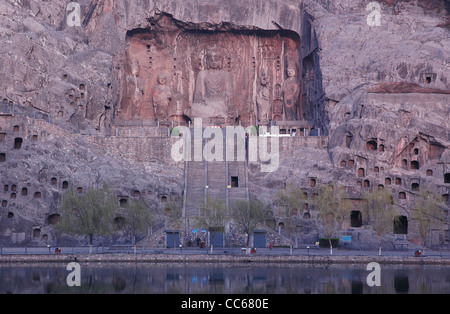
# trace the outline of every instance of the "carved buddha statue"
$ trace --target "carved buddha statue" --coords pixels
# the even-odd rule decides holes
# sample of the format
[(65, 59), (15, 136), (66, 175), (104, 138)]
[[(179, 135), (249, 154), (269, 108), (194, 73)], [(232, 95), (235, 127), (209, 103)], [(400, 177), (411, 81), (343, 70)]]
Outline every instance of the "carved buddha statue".
[(222, 120), (225, 122), (229, 119), (233, 119), (238, 116), (234, 109), (233, 96), (233, 89), (231, 76), (229, 72), (222, 69), (222, 55), (217, 48), (212, 48), (207, 52), (206, 59), (206, 63), (207, 69), (203, 70), (199, 72), (196, 80), (193, 103), (191, 109), (187, 111), (187, 115), (191, 117), (199, 117), (209, 122), (213, 120)]
[(284, 105), (285, 117), (286, 120), (297, 120), (297, 111), (299, 102), (300, 88), (300, 82), (296, 75), (296, 70), (294, 65), (290, 65), (287, 70), (288, 78), (284, 82), (282, 88)]
[(172, 92), (170, 88), (166, 84), (166, 79), (167, 81), (166, 75), (162, 73), (163, 74), (159, 74), (158, 79), (157, 78), (158, 83), (153, 89), (152, 94), (152, 98), (155, 118), (159, 120), (159, 121), (163, 121), (168, 120), (169, 114), (169, 108), (172, 97)]

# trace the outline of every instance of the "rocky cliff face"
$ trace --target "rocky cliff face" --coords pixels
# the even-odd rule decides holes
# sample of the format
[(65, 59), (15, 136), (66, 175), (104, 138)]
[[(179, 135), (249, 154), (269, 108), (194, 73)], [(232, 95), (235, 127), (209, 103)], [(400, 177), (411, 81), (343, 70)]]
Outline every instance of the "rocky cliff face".
[[(23, 0), (5, 0), (0, 3), (0, 73), (0, 96), (6, 112), (16, 103), (18, 111), (28, 112), (28, 119), (4, 116), (0, 126), (5, 138), (0, 145), (5, 161), (0, 163), (2, 198), (6, 203), (1, 213), (3, 243), (31, 243), (34, 230), (50, 230), (48, 217), (56, 213), (63, 181), (86, 187), (99, 182), (113, 181), (118, 195), (130, 196), (134, 190), (147, 191), (147, 198), (157, 209), (161, 195), (182, 194), (183, 170), (159, 158), (146, 162), (127, 152), (132, 146), (119, 141), (113, 145), (119, 154), (106, 154), (99, 141), (84, 140), (75, 135), (102, 137), (113, 135), (148, 136), (156, 125), (150, 94), (159, 74), (165, 71), (175, 100), (183, 107), (189, 107), (193, 99), (195, 78), (204, 65), (204, 48), (214, 44), (227, 52), (224, 66), (235, 78), (236, 105), (244, 124), (254, 123), (258, 114), (256, 102), (261, 72), (266, 70), (274, 91), (270, 100), (276, 103), (276, 86), (286, 79), (284, 69), (290, 61), (294, 61), (301, 87), (299, 116), (329, 137), (325, 148), (318, 145), (281, 151), (279, 171), (267, 174), (258, 172), (258, 167), (249, 168), (250, 195), (258, 195), (270, 202), (275, 191), (291, 181), (311, 189), (311, 178), (321, 183), (336, 180), (352, 188), (356, 199), (363, 188), (396, 183), (397, 178), (402, 180), (395, 192), (407, 192), (403, 215), (409, 216), (408, 204), (414, 197), (413, 184), (433, 186), (448, 198), (449, 190), (448, 116), (450, 81), (450, 40), (448, 24), (449, 1), (373, 1), (352, 1), (348, 0), (234, 1), (80, 0), (80, 26), (70, 26), (77, 21), (76, 11), (68, 10), (68, 0), (35, 1)], [(22, 186), (42, 194), (36, 206), (21, 198), (10, 199), (12, 185), (21, 191)], [(36, 113), (51, 122), (32, 126)], [(14, 142), (19, 136), (25, 143), (21, 149), (13, 150)], [(14, 136), (14, 126), (24, 133)], [(41, 243), (43, 236), (35, 236), (35, 241)], [(52, 185), (51, 178), (57, 178), (57, 186)], [(148, 128), (135, 130), (140, 125)]]

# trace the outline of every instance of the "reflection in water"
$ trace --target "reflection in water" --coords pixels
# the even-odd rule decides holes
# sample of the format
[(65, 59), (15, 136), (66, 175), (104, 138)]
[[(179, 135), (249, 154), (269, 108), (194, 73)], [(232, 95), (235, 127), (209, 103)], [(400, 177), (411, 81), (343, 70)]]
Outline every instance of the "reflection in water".
[(409, 289), (409, 279), (407, 275), (395, 275), (394, 278), (394, 287), (396, 292), (399, 293), (408, 293)]
[(341, 265), (331, 266), (295, 265), (290, 266), (282, 265), (269, 266), (265, 265), (231, 265), (167, 264), (86, 264), (81, 263), (81, 287), (70, 287), (65, 283), (68, 272), (65, 264), (40, 264), (32, 266), (0, 266), (0, 293), (29, 293), (48, 294), (71, 293), (124, 293), (128, 294), (139, 293), (165, 294), (169, 293), (198, 294), (220, 294), (224, 293), (243, 294), (289, 294), (330, 293), (334, 294), (401, 293), (450, 293), (450, 267), (438, 266), (381, 266), (381, 287), (369, 287), (366, 283), (366, 278), (369, 273), (365, 268), (366, 265)]

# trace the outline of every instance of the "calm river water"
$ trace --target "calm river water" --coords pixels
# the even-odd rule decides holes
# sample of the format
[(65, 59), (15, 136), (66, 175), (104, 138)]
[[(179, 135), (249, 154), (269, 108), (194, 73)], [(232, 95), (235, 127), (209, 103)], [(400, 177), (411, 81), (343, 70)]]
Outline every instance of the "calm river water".
[(364, 264), (323, 266), (311, 265), (230, 265), (170, 264), (112, 264), (81, 264), (81, 287), (69, 287), (65, 280), (70, 273), (63, 264), (42, 264), (22, 266), (14, 266), (0, 265), (0, 293), (56, 294), (65, 293), (90, 293), (123, 294), (143, 293), (156, 294), (312, 294), (381, 294), (408, 293), (412, 294), (433, 293), (450, 294), (450, 266), (401, 266), (381, 265), (381, 287), (369, 287), (366, 282), (369, 272)]

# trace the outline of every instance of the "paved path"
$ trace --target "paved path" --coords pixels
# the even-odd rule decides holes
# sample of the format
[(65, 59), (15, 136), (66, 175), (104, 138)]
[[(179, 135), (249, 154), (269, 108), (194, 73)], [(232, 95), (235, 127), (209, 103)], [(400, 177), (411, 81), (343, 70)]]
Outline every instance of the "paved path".
[[(220, 255), (226, 254), (233, 255), (243, 255), (242, 248), (233, 247), (231, 248), (214, 248), (212, 254), (210, 248), (152, 248), (136, 247), (136, 254), (168, 254), (187, 255), (191, 254)], [(0, 247), (0, 255), (9, 255), (13, 254), (22, 255), (42, 255), (65, 254), (89, 254), (89, 247), (60, 247), (60, 253), (55, 252), (55, 247)], [(326, 248), (300, 248), (294, 248), (291, 252), (290, 248), (257, 248), (255, 253), (249, 253), (252, 255), (271, 255), (275, 256), (298, 255), (312, 255), (323, 256), (330, 255), (330, 250)], [(92, 254), (113, 254), (118, 253), (122, 254), (126, 253), (133, 254), (134, 250), (132, 246), (94, 247), (92, 249)], [(379, 251), (356, 250), (333, 248), (333, 256), (377, 256)], [(425, 248), (424, 256), (437, 256), (445, 258), (450, 258), (450, 250), (446, 249), (438, 250), (433, 250)], [(382, 251), (382, 256), (415, 256), (415, 249), (395, 251)]]

